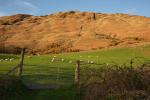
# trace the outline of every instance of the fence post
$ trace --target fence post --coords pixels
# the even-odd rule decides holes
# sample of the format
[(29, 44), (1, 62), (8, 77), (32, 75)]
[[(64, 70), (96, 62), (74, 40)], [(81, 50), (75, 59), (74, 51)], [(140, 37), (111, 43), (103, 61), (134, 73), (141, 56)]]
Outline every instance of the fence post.
[(18, 67), (18, 74), (17, 72), (19, 79), (21, 79), (23, 67), (24, 58), (25, 48), (22, 48), (21, 51), (21, 56), (20, 61)]
[(78, 85), (80, 84), (80, 61), (78, 59), (76, 63), (75, 76), (75, 84)]
[(133, 58), (132, 60), (131, 58), (130, 65), (131, 71), (133, 68)]

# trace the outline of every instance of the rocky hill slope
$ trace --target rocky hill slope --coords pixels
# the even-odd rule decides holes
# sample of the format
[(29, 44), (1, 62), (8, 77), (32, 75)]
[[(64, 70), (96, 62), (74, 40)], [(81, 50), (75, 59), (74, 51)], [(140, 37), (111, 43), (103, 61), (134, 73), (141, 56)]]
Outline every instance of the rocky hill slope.
[(18, 47), (23, 47), (28, 48), (27, 52), (35, 54), (40, 53), (44, 54), (47, 53), (55, 53), (75, 51), (89, 50), (98, 49), (117, 46), (128, 46), (128, 45), (141, 43), (150, 42), (150, 18), (141, 16), (133, 16), (125, 14), (107, 14), (88, 12), (79, 12), (72, 11), (68, 12), (61, 12), (49, 15), (43, 16), (36, 16), (20, 14), (10, 16), (0, 17), (0, 52), (18, 52), (16, 51)]

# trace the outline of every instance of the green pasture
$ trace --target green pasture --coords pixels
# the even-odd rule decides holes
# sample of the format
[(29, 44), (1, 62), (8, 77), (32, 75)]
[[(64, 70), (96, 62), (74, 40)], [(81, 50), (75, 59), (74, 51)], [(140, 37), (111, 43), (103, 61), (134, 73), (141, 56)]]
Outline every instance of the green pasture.
[[(24, 94), (20, 100), (80, 100), (80, 96), (78, 91), (75, 88), (71, 87), (73, 82), (74, 82), (74, 72), (77, 60), (81, 60), (82, 61), (81, 65), (81, 69), (83, 69), (89, 67), (93, 68), (97, 68), (100, 66), (96, 64), (104, 64), (102, 63), (111, 64), (115, 64), (120, 65), (125, 64), (129, 65), (131, 59), (137, 58), (134, 61), (134, 65), (136, 66), (145, 61), (150, 60), (150, 45), (145, 45), (147, 46), (130, 47), (126, 48), (117, 48), (98, 50), (85, 52), (67, 53), (57, 54), (41, 55), (37, 56), (37, 55), (32, 56), (28, 55), (25, 55), (24, 67), (23, 72), (23, 80), (24, 82), (33, 83), (39, 83), (46, 84), (51, 83), (56, 84), (60, 84), (64, 85), (64, 87), (59, 89), (45, 90), (34, 90)], [(4, 74), (17, 65), (19, 61), (19, 56), (21, 55), (7, 54), (0, 54), (0, 65), (0, 74)], [(10, 61), (5, 61), (5, 59), (9, 59), (13, 58), (16, 60)], [(88, 62), (92, 62), (91, 61), (95, 63), (95, 64), (88, 64)], [(19, 99), (14, 97), (12, 100), (17, 100)], [(52, 59), (55, 58), (54, 62)], [(15, 73), (16, 72), (12, 73), (15, 74)], [(64, 61), (61, 60), (63, 59)]]
[[(25, 82), (45, 83), (68, 84), (72, 84), (74, 80), (74, 70), (76, 65), (76, 61), (79, 60), (80, 60), (86, 64), (81, 64), (81, 68), (85, 68), (91, 66), (89, 67), (95, 68), (100, 66), (93, 64), (87, 64), (93, 62), (97, 64), (101, 64), (105, 63), (110, 64), (115, 64), (120, 65), (125, 64), (129, 64), (130, 60), (134, 58), (137, 58), (133, 61), (135, 65), (141, 63), (142, 63), (147, 60), (150, 60), (150, 45), (145, 45), (147, 46), (130, 47), (126, 48), (115, 48), (99, 50), (94, 51), (70, 53), (54, 54), (45, 55), (33, 56), (26, 55), (25, 57), (23, 74), (23, 78)], [(19, 55), (7, 54), (0, 54), (0, 59), (15, 58), (15, 60), (11, 61), (6, 61), (4, 60), (0, 62), (0, 73), (3, 74), (5, 73), (16, 65), (18, 65), (17, 64), (19, 60)], [(51, 60), (54, 59), (54, 61)], [(62, 60), (63, 58), (63, 62)]]

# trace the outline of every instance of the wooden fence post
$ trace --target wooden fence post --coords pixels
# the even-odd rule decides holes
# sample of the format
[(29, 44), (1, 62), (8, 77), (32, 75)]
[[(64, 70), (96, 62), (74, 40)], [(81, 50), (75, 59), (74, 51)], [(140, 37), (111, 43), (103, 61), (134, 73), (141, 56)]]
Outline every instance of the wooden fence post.
[(23, 67), (24, 58), (25, 48), (22, 48), (21, 51), (21, 56), (20, 61), (18, 67), (18, 73), (17, 73), (19, 78), (21, 79)]
[(131, 71), (133, 68), (133, 58), (132, 60), (131, 58), (130, 65)]
[(78, 85), (80, 84), (80, 61), (78, 59), (76, 63), (75, 76), (75, 84)]

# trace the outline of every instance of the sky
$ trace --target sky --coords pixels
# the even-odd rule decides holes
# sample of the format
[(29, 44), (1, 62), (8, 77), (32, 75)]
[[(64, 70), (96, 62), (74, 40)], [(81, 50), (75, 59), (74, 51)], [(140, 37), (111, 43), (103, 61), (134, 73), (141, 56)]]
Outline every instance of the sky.
[(150, 17), (150, 0), (0, 0), (0, 16), (4, 16), (16, 14), (29, 14), (38, 16), (43, 15), (45, 15), (62, 11), (86, 11), (104, 13), (124, 13), (134, 15), (138, 15)]

